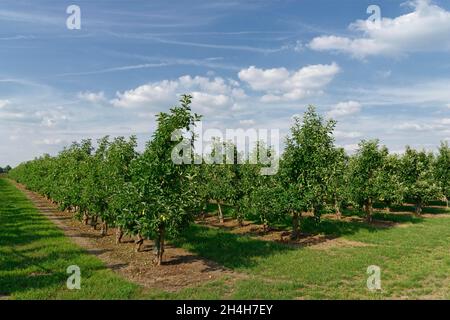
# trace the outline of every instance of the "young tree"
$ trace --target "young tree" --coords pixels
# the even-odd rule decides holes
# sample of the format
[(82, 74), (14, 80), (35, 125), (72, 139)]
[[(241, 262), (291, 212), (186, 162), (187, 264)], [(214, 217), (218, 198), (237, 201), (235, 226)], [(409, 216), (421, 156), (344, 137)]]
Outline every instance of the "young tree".
[(325, 204), (332, 173), (330, 162), (334, 151), (334, 139), (332, 135), (335, 125), (333, 119), (326, 122), (316, 113), (314, 106), (309, 106), (302, 119), (295, 117), (294, 124), (291, 128), (291, 137), (287, 137), (285, 153), (280, 164), (280, 172), (281, 180), (285, 190), (286, 200), (285, 205), (292, 215), (293, 221), (293, 229), (292, 238), (298, 238), (299, 234), (299, 219), (302, 213), (306, 211), (312, 211), (317, 220), (320, 216), (321, 210)]
[(128, 219), (131, 212), (137, 212), (131, 207), (136, 206), (137, 197), (129, 184), (131, 177), (130, 167), (131, 163), (137, 156), (135, 149), (137, 145), (137, 141), (135, 136), (131, 136), (128, 142), (124, 137), (117, 137), (110, 143), (105, 155), (104, 171), (105, 177), (105, 187), (107, 191), (107, 210), (101, 218), (107, 224), (116, 226), (116, 243), (120, 243), (125, 230), (130, 230), (131, 234), (135, 235), (136, 230), (134, 230), (132, 220)]
[(265, 165), (261, 162), (262, 157), (276, 157), (273, 148), (268, 148), (263, 142), (259, 141), (255, 147), (248, 160), (240, 166), (241, 171), (240, 180), (240, 187), (242, 196), (239, 199), (239, 208), (243, 214), (244, 212), (254, 217), (258, 217), (263, 226), (263, 231), (267, 232), (273, 223), (280, 221), (284, 216), (283, 207), (281, 199), (284, 191), (276, 175), (263, 175), (261, 170)]
[(125, 181), (117, 192), (115, 192), (110, 200), (110, 210), (112, 211), (114, 218), (114, 223), (117, 228), (116, 233), (116, 244), (119, 244), (125, 234), (132, 236), (137, 236), (137, 240), (135, 242), (136, 246), (135, 251), (139, 252), (143, 243), (143, 239), (140, 233), (141, 231), (141, 220), (145, 211), (145, 203), (142, 202), (143, 196), (133, 182)]
[(378, 140), (374, 140), (366, 141), (364, 140), (359, 143), (359, 147), (356, 153), (351, 159), (349, 168), (350, 172), (350, 190), (353, 201), (360, 207), (364, 208), (368, 222), (372, 222), (373, 208), (374, 202), (380, 199), (379, 174), (383, 169), (383, 165), (388, 154), (388, 151), (386, 147), (379, 147), (379, 143)]
[(440, 186), (442, 192), (444, 196), (444, 200), (446, 204), (447, 209), (449, 205), (450, 193), (450, 148), (447, 142), (441, 142), (439, 150), (435, 163), (435, 176)]
[(387, 208), (390, 213), (392, 205), (398, 205), (402, 203), (405, 191), (404, 185), (400, 175), (401, 166), (401, 162), (398, 156), (394, 154), (395, 155), (389, 155), (384, 158), (383, 164), (381, 169), (378, 174), (376, 184), (379, 190), (379, 200), (382, 201)]
[[(180, 143), (185, 143), (189, 146), (192, 146), (195, 138), (192, 129), (200, 118), (197, 114), (192, 114), (190, 106), (191, 102), (191, 96), (183, 95), (181, 101), (181, 106), (171, 108), (169, 113), (160, 113), (157, 117), (158, 125), (152, 140), (148, 142), (145, 152), (133, 163), (132, 170), (133, 182), (138, 194), (142, 196), (142, 212), (137, 222), (140, 234), (145, 237), (153, 238), (155, 242), (155, 264), (161, 265), (165, 246), (165, 240), (167, 236), (176, 237), (183, 228), (187, 227), (194, 218), (191, 209), (195, 204), (195, 195), (190, 184), (192, 165), (188, 164), (177, 164), (174, 158), (173, 152)], [(177, 133), (184, 129), (189, 137), (185, 138)], [(194, 157), (190, 154), (189, 158), (192, 163)]]
[(345, 201), (349, 198), (348, 191), (348, 184), (349, 180), (348, 171), (348, 166), (349, 158), (345, 152), (343, 148), (335, 148), (330, 159), (331, 169), (331, 177), (328, 184), (328, 192), (330, 201), (333, 205), (335, 213), (338, 219), (340, 219), (342, 215), (342, 208)]
[(70, 205), (78, 208), (78, 211), (81, 216), (83, 223), (87, 225), (90, 217), (89, 212), (89, 202), (88, 197), (85, 196), (88, 189), (87, 178), (90, 168), (89, 164), (91, 159), (93, 150), (94, 150), (91, 139), (81, 140), (81, 144), (76, 143), (72, 144), (70, 152), (70, 157), (67, 162), (67, 171), (66, 190), (67, 200)]
[(234, 156), (234, 145), (230, 143), (221, 141), (218, 139), (213, 139), (211, 152), (205, 159), (205, 167), (209, 196), (211, 200), (215, 201), (218, 207), (218, 218), (220, 223), (224, 223), (224, 219), (222, 205), (226, 203), (232, 204), (236, 193), (236, 177), (233, 168), (234, 161), (232, 161), (231, 156)]
[(103, 236), (107, 235), (108, 225), (107, 223), (108, 219), (108, 205), (107, 201), (108, 195), (108, 180), (109, 176), (107, 175), (105, 162), (106, 154), (109, 145), (108, 136), (98, 140), (98, 146), (93, 155), (88, 158), (84, 163), (85, 177), (83, 181), (82, 202), (86, 208), (91, 218), (91, 225), (96, 229), (98, 217), (102, 218), (101, 231), (101, 235)]
[(415, 215), (419, 216), (422, 212), (423, 206), (428, 202), (441, 196), (440, 188), (433, 174), (434, 157), (432, 153), (428, 153), (425, 151), (418, 151), (407, 146), (405, 153), (402, 158), (402, 178), (405, 184), (406, 197), (415, 203)]

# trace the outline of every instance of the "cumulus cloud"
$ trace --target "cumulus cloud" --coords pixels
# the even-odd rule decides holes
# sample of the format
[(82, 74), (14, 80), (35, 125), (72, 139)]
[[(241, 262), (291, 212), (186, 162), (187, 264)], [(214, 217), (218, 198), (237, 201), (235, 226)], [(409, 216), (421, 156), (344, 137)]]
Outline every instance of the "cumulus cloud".
[(359, 102), (355, 101), (348, 101), (346, 102), (341, 102), (332, 107), (332, 109), (326, 114), (330, 117), (340, 117), (349, 115), (357, 113), (361, 111), (361, 105)]
[(246, 82), (254, 91), (261, 91), (265, 93), (261, 99), (264, 102), (289, 101), (299, 100), (309, 96), (321, 93), (324, 88), (330, 83), (339, 72), (341, 68), (335, 63), (327, 65), (319, 64), (306, 66), (296, 71), (290, 71), (285, 68), (261, 69), (254, 66), (241, 70), (238, 74), (240, 80)]
[[(208, 77), (184, 75), (174, 80), (164, 80), (145, 84), (133, 89), (116, 93), (116, 97), (110, 101), (113, 106), (123, 108), (139, 108), (160, 109), (172, 104), (184, 93), (190, 93), (193, 97), (193, 107), (204, 113), (226, 109), (236, 111), (243, 110), (248, 97), (246, 91), (241, 87), (243, 82), (247, 83), (252, 90), (262, 92), (261, 101), (265, 102), (288, 101), (296, 101), (312, 95), (320, 94), (339, 72), (341, 68), (335, 63), (327, 65), (312, 65), (303, 67), (296, 71), (290, 71), (285, 68), (261, 69), (252, 66), (237, 73), (240, 81), (218, 77)], [(97, 97), (84, 93), (83, 97), (90, 99)]]
[(151, 106), (154, 104), (158, 104), (165, 103), (171, 101), (176, 94), (176, 91), (178, 87), (178, 83), (175, 81), (164, 80), (159, 82), (147, 84), (140, 86), (134, 89), (128, 90), (122, 93), (116, 92), (117, 98), (112, 100), (111, 102), (114, 106), (118, 107), (127, 108), (133, 108), (147, 106)]
[(412, 12), (393, 18), (382, 18), (378, 26), (364, 20), (358, 20), (349, 26), (350, 29), (359, 33), (361, 35), (353, 38), (338, 36), (322, 36), (314, 38), (308, 45), (309, 48), (319, 51), (335, 51), (349, 54), (354, 57), (361, 58), (378, 55), (396, 56), (413, 52), (435, 52), (450, 51), (450, 12), (432, 3), (432, 0), (416, 0), (407, 3), (413, 8)]
[(77, 96), (78, 96), (79, 99), (87, 101), (93, 103), (99, 103), (104, 102), (107, 100), (105, 96), (104, 92), (91, 92), (87, 91), (85, 92), (79, 92)]
[(239, 102), (247, 98), (246, 93), (239, 87), (239, 83), (233, 80), (227, 80), (219, 77), (211, 78), (198, 76), (194, 77), (186, 75), (174, 80), (165, 80), (146, 84), (124, 92), (117, 92), (116, 98), (110, 101), (114, 106), (124, 108), (141, 108), (158, 109), (165, 108), (178, 100), (181, 94), (188, 93), (193, 96), (193, 106), (198, 112), (208, 113), (213, 111), (233, 109), (237, 110)]

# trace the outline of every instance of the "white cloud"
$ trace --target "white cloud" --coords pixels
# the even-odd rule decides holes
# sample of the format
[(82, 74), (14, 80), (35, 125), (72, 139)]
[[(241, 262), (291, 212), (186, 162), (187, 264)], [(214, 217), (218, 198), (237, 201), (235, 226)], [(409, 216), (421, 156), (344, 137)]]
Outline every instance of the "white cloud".
[(50, 128), (54, 127), (58, 125), (66, 123), (69, 119), (69, 118), (61, 108), (57, 108), (55, 109), (42, 111), (38, 111), (34, 113), (34, 115), (38, 121), (39, 121), (42, 126)]
[(45, 145), (49, 146), (60, 145), (67, 142), (62, 139), (58, 138), (43, 138), (45, 139), (36, 140), (35, 139), (34, 144), (39, 145)]
[(338, 130), (334, 131), (334, 137), (338, 139), (353, 139), (362, 137), (364, 135), (360, 132), (354, 131), (341, 131)]
[(294, 51), (298, 52), (302, 52), (304, 49), (304, 45), (301, 41), (297, 41), (294, 47)]
[(244, 119), (246, 120), (241, 120), (238, 122), (242, 125), (254, 125), (255, 123), (256, 122), (252, 119)]
[(104, 92), (91, 92), (88, 91), (84, 92), (79, 92), (77, 96), (78, 96), (79, 99), (87, 101), (93, 103), (98, 103), (105, 102), (106, 100), (106, 96), (105, 98)]
[(219, 77), (215, 77), (212, 81), (210, 78), (198, 76), (194, 77), (188, 76), (190, 75), (186, 75), (179, 78), (178, 81), (179, 86), (187, 88), (197, 88), (203, 91), (208, 92), (214, 94), (223, 94), (227, 93), (229, 89), (229, 85), (225, 81), (225, 80)]
[(327, 113), (328, 117), (338, 117), (345, 116), (357, 113), (361, 111), (361, 105), (359, 102), (353, 101), (348, 101), (346, 102), (341, 102), (332, 107), (332, 109)]
[(173, 97), (176, 95), (176, 91), (178, 87), (178, 82), (174, 81), (163, 80), (159, 82), (143, 85), (136, 88), (123, 92), (124, 93), (117, 92), (117, 98), (112, 100), (111, 102), (115, 107), (132, 108), (146, 106), (152, 106), (152, 104), (157, 104), (166, 103), (170, 101), (173, 101)]
[(357, 58), (363, 58), (376, 55), (384, 55), (393, 56), (415, 52), (435, 52), (450, 51), (450, 12), (434, 4), (429, 0), (416, 0), (407, 3), (413, 7), (413, 11), (407, 14), (399, 16), (395, 18), (382, 18), (379, 27), (371, 24), (364, 20), (358, 20), (350, 25), (350, 29), (361, 33), (362, 36), (353, 38), (337, 36), (322, 36), (314, 38), (308, 45), (309, 48), (319, 51), (335, 51), (349, 54)]
[(8, 100), (0, 100), (0, 109), (2, 109), (11, 103), (10, 102), (9, 100)]
[[(157, 109), (166, 108), (178, 100), (181, 94), (188, 93), (193, 95), (193, 107), (206, 114), (212, 111), (225, 110), (232, 110), (236, 111), (245, 109), (242, 102), (248, 100), (248, 95), (241, 86), (241, 82), (231, 79), (226, 79), (219, 77), (207, 77), (186, 75), (174, 80), (166, 80), (145, 84), (133, 89), (116, 93), (116, 97), (109, 102), (113, 105), (122, 108), (142, 108)], [(336, 62), (329, 65), (311, 65), (292, 72), (284, 68), (280, 68), (264, 70), (252, 66), (246, 69), (241, 70), (238, 75), (241, 81), (247, 82), (253, 90), (264, 92), (260, 100), (264, 102), (281, 101), (295, 101), (311, 95), (320, 94), (327, 84), (331, 82), (340, 69)], [(78, 95), (88, 100), (95, 100), (99, 94), (86, 93)]]
[(303, 67), (296, 71), (292, 72), (285, 68), (261, 69), (252, 66), (246, 69), (241, 70), (238, 75), (241, 80), (249, 84), (252, 89), (256, 91), (262, 91), (266, 93), (261, 99), (264, 102), (289, 101), (293, 101), (302, 99), (308, 96), (319, 94), (334, 78), (339, 73), (340, 69), (336, 62), (329, 65), (311, 65)]
[(114, 106), (124, 108), (147, 108), (157, 110), (165, 109), (179, 99), (180, 95), (185, 93), (193, 95), (193, 101), (192, 105), (195, 111), (201, 112), (205, 114), (212, 112), (223, 111), (231, 109), (237, 110), (238, 102), (247, 99), (246, 93), (239, 87), (239, 83), (233, 80), (227, 80), (219, 77), (211, 78), (198, 76), (194, 77), (186, 75), (172, 81), (167, 80), (146, 84), (124, 92), (117, 92), (117, 97), (110, 101)]
[(350, 93), (358, 95), (358, 99), (362, 104), (381, 105), (386, 105), (403, 104), (407, 105), (442, 106), (447, 104), (450, 99), (450, 92), (449, 88), (450, 78), (435, 79), (434, 78), (417, 81), (409, 81), (405, 84), (399, 85), (382, 86), (364, 89), (350, 89)]
[(357, 151), (359, 147), (359, 145), (357, 144), (347, 144), (342, 146), (346, 152), (347, 152), (351, 154)]
[(9, 111), (5, 112), (0, 112), (0, 120), (23, 120), (27, 118), (25, 113), (21, 112), (12, 112)]
[(253, 90), (262, 91), (269, 90), (275, 87), (279, 86), (287, 80), (290, 76), (290, 72), (285, 68), (276, 68), (263, 70), (255, 67), (256, 66), (250, 66), (249, 68), (241, 70), (238, 74), (239, 78), (243, 81), (247, 82)]
[(403, 122), (394, 126), (394, 129), (400, 130), (411, 131), (436, 131), (441, 130), (446, 131), (450, 131), (449, 128), (450, 122), (450, 118), (441, 118), (443, 119), (438, 119), (433, 121), (425, 122), (418, 123), (418, 122), (411, 121)]
[(432, 126), (425, 124), (421, 124), (413, 122), (404, 122), (394, 126), (394, 129), (403, 130), (409, 130), (420, 131), (431, 130), (432, 128)]

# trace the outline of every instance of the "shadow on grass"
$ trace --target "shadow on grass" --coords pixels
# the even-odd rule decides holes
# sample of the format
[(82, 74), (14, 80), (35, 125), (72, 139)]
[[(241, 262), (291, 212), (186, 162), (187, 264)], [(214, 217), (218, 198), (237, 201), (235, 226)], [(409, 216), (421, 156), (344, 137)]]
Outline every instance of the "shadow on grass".
[(364, 222), (358, 221), (337, 220), (331, 219), (321, 219), (318, 223), (314, 218), (310, 217), (304, 217), (301, 223), (301, 227), (302, 231), (312, 234), (321, 234), (334, 236), (338, 237), (342, 236), (355, 234), (361, 230), (366, 230), (370, 232), (376, 232), (381, 229), (375, 225)]
[[(194, 253), (232, 269), (241, 268), (249, 268), (258, 264), (260, 259), (276, 254), (290, 251), (291, 250), (301, 250), (301, 247), (289, 245), (289, 243), (281, 243), (273, 241), (266, 241), (253, 238), (248, 235), (234, 234), (222, 229), (198, 225), (191, 225), (182, 235), (178, 240), (171, 241), (175, 246), (182, 247)], [(304, 217), (301, 222), (301, 227), (302, 235), (321, 234), (332, 237), (336, 237), (353, 234), (363, 229), (372, 232), (383, 230), (377, 226), (357, 221), (356, 222), (340, 220), (323, 219), (318, 223), (311, 217)]]
[(3, 295), (15, 294), (32, 290), (43, 290), (56, 287), (64, 289), (67, 278), (66, 268), (71, 265), (78, 265), (83, 268), (83, 276), (88, 276), (96, 270), (105, 269), (103, 265), (90, 258), (85, 258), (85, 251), (72, 246), (61, 231), (54, 226), (48, 219), (40, 214), (19, 190), (0, 178), (0, 237), (0, 290)]
[(212, 228), (196, 225), (191, 225), (182, 235), (179, 240), (171, 241), (175, 246), (182, 247), (201, 256), (216, 262), (228, 268), (247, 268), (253, 266), (258, 263), (257, 258), (266, 257), (278, 253), (293, 250), (290, 247), (273, 242), (258, 240), (245, 236), (229, 233), (219, 229)]
[[(433, 205), (430, 202), (430, 205), (423, 208), (422, 213), (427, 214), (450, 214), (450, 210), (443, 206), (439, 206)], [(392, 207), (392, 212), (410, 212), (411, 214), (415, 212), (415, 206), (412, 204), (404, 204), (404, 205)]]
[(424, 218), (414, 216), (414, 215), (407, 213), (392, 213), (382, 212), (378, 212), (373, 215), (373, 219), (384, 221), (388, 221), (396, 223), (412, 223), (414, 224), (419, 223), (424, 221)]

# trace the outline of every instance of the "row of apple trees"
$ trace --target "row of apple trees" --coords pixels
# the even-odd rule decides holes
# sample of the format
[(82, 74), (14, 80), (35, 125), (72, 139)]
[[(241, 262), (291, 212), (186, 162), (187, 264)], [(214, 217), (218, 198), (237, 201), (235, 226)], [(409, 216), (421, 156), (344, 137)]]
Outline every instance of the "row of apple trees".
[[(143, 153), (136, 152), (136, 137), (101, 138), (94, 149), (91, 139), (74, 143), (54, 157), (47, 155), (22, 164), (12, 170), (10, 176), (30, 189), (40, 193), (59, 205), (61, 209), (73, 212), (76, 217), (95, 228), (100, 225), (102, 235), (106, 235), (109, 227), (116, 227), (116, 239), (119, 244), (124, 234), (136, 237), (136, 251), (140, 249), (144, 239), (153, 239), (155, 244), (155, 263), (159, 265), (162, 261), (166, 239), (175, 238), (199, 216), (207, 213), (209, 203), (217, 204), (219, 221), (223, 222), (225, 206), (240, 224), (247, 218), (258, 218), (266, 231), (275, 223), (289, 219), (292, 223), (292, 238), (299, 238), (302, 214), (308, 213), (318, 220), (323, 212), (334, 212), (339, 219), (344, 208), (351, 207), (363, 212), (371, 222), (375, 203), (383, 204), (387, 209), (406, 201), (415, 203), (415, 214), (420, 215), (424, 206), (431, 200), (450, 198), (450, 149), (447, 143), (442, 143), (437, 154), (407, 148), (403, 155), (392, 154), (376, 140), (361, 141), (355, 154), (350, 156), (335, 145), (333, 136), (334, 120), (324, 120), (311, 105), (302, 118), (295, 118), (282, 155), (276, 155), (271, 147), (261, 142), (256, 145), (251, 155), (246, 159), (231, 142), (216, 140), (209, 155), (199, 160), (195, 152), (183, 154), (185, 161), (181, 164), (173, 160), (174, 151), (182, 143), (192, 147), (195, 141), (194, 126), (201, 117), (190, 110), (191, 96), (183, 95), (178, 106), (157, 115), (157, 128)], [(262, 175), (261, 171), (266, 165), (258, 161), (262, 156), (280, 160), (275, 175)], [(183, 131), (183, 135), (173, 136), (179, 130)]]

